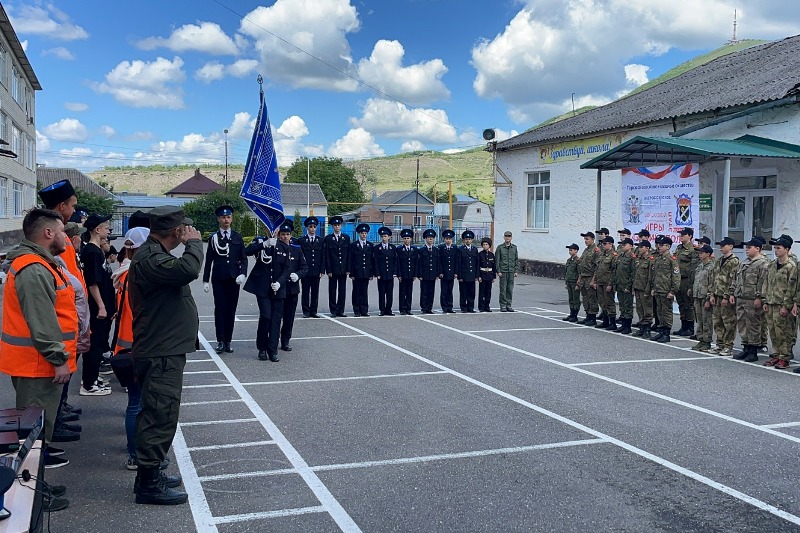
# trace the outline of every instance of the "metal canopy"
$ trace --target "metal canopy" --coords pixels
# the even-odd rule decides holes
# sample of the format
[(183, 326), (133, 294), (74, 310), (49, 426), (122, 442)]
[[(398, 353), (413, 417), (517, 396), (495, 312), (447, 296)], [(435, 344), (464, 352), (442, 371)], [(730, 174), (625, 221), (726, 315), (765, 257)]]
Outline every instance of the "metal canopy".
[(757, 136), (746, 135), (735, 139), (701, 139), (646, 137), (638, 136), (603, 154), (581, 165), (581, 169), (596, 169), (602, 171), (644, 166), (654, 166), (685, 163), (698, 163), (735, 157), (758, 158), (787, 158), (800, 159), (800, 146)]

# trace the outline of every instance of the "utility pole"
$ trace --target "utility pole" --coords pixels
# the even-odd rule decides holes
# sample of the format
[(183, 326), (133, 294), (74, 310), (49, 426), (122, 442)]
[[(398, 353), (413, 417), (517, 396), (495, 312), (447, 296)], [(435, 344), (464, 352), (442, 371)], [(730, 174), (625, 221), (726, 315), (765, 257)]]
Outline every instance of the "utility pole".
[(412, 226), (416, 231), (416, 223), (418, 218), (419, 196), (419, 157), (416, 160), (416, 170), (415, 189), (416, 193), (415, 200), (415, 214)]
[(225, 188), (226, 194), (228, 191), (228, 148), (227, 139), (228, 129), (224, 129), (224, 138), (225, 160), (225, 179), (224, 177), (225, 184)]

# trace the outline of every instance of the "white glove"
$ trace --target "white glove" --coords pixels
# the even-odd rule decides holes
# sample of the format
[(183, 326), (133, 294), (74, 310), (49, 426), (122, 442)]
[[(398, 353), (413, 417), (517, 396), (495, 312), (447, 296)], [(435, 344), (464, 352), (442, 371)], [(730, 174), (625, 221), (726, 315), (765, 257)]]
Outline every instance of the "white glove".
[(277, 242), (277, 238), (271, 238), (264, 240), (264, 241), (263, 245), (265, 249), (271, 247), (275, 247)]
[(271, 285), (272, 290), (277, 292), (280, 288), (281, 286), (279, 282), (273, 282)]
[(297, 274), (295, 273), (291, 273), (289, 277), (289, 279), (293, 282), (299, 281), (298, 280), (299, 278)]
[(4, 272), (0, 271), (0, 284), (5, 284), (7, 276), (8, 275)]
[(238, 285), (241, 285), (245, 283), (246, 277), (245, 275), (241, 274), (235, 278), (237, 279), (235, 280)]
[(208, 293), (210, 290), (210, 284), (208, 283), (204, 283), (203, 288), (204, 292)]

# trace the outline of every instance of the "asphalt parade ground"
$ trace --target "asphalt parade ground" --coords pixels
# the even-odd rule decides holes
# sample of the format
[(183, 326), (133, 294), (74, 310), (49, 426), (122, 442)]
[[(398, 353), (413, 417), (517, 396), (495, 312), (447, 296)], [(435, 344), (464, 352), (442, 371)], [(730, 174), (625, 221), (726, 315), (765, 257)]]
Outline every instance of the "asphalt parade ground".
[[(75, 379), (70, 402), (83, 408), (81, 441), (65, 444), (71, 465), (46, 472), (48, 482), (68, 485), (69, 510), (51, 514), (51, 531), (355, 532), (582, 531), (800, 531), (800, 442), (799, 375), (689, 350), (694, 341), (675, 337), (668, 346), (561, 321), (568, 309), (562, 281), (519, 276), (514, 295), (515, 313), (499, 313), (495, 284), (494, 313), (419, 315), (417, 284), (413, 316), (377, 317), (377, 288), (371, 283), (371, 318), (354, 318), (348, 304), (349, 317), (333, 319), (327, 313), (327, 283), (321, 282), (321, 319), (296, 319), (291, 353), (281, 351), (278, 364), (256, 360), (257, 309), (254, 297), (242, 292), (231, 354), (214, 353), (213, 301), (197, 281), (192, 285), (201, 315), (200, 339), (203, 350), (188, 355), (180, 419), (169, 472), (182, 474), (190, 504), (173, 507), (134, 505), (133, 474), (125, 469), (124, 413), (127, 396), (113, 379), (111, 397), (80, 397)], [(7, 406), (14, 403), (7, 377), (0, 397)]]

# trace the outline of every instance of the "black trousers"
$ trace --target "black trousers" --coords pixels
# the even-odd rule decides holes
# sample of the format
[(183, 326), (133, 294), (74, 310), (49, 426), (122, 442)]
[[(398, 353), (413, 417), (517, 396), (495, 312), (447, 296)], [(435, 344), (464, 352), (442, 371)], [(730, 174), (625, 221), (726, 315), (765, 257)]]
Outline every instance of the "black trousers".
[(265, 297), (257, 297), (257, 302), (259, 309), (259, 316), (256, 339), (256, 346), (258, 351), (265, 351), (272, 356), (277, 354), (284, 300)]
[(234, 279), (228, 279), (216, 281), (212, 279), (213, 295), (215, 308), (214, 312), (216, 336), (217, 342), (230, 343), (232, 338), (235, 320), (236, 309), (238, 305), (239, 295), (239, 286)]
[(353, 285), (351, 299), (353, 309), (355, 314), (367, 315), (369, 311), (368, 293), (369, 279), (367, 278), (353, 278), (352, 281)]
[(137, 463), (140, 468), (157, 468), (166, 457), (173, 440), (178, 425), (183, 379), (183, 372), (186, 360), (185, 354), (150, 357), (139, 356), (134, 358), (136, 380), (141, 388), (141, 412), (137, 415), (135, 440)]
[(333, 275), (329, 277), (328, 293), (330, 313), (335, 315), (338, 314), (344, 314), (344, 310), (346, 294), (346, 285), (347, 275)]
[(454, 279), (442, 279), (440, 285), (440, 304), (444, 312), (448, 312), (453, 310), (453, 295)]
[(320, 277), (318, 275), (314, 276), (306, 276), (301, 279), (301, 304), (303, 314), (308, 314), (312, 315), (317, 314), (318, 309)]
[(475, 281), (463, 281), (459, 280), (459, 284), (460, 308), (462, 312), (469, 312), (474, 311), (475, 299)]
[(423, 312), (432, 312), (436, 280), (420, 280), (420, 307)]
[(492, 286), (493, 284), (491, 280), (482, 280), (479, 284), (479, 292), (478, 309), (481, 311), (490, 311), (490, 306), (492, 291)]
[(299, 294), (287, 294), (283, 304), (282, 321), (280, 332), (280, 340), (281, 346), (287, 346), (292, 336), (293, 327), (295, 319), (295, 316)]
[(110, 318), (102, 319), (92, 317), (90, 320), (90, 347), (88, 351), (83, 354), (82, 380), (84, 389), (90, 389), (98, 378), (100, 365), (102, 358), (102, 354), (107, 350), (109, 342), (109, 338), (112, 322)]
[(378, 303), (379, 311), (385, 314), (392, 313), (393, 302), (394, 280), (393, 276), (386, 279), (380, 279), (377, 281), (378, 293)]
[(399, 281), (399, 311), (410, 313), (411, 311), (413, 291), (414, 278), (407, 278)]

